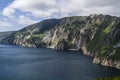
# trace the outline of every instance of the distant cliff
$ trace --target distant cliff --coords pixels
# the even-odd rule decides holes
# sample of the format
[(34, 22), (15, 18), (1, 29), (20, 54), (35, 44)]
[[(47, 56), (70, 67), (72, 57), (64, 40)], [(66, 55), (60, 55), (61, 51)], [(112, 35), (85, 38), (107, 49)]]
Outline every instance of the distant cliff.
[(4, 38), (5, 38), (10, 35), (14, 32), (16, 31), (9, 31), (7, 32), (0, 32), (0, 42), (4, 40)]
[(19, 31), (15, 32), (4, 38), (1, 42), (7, 44), (12, 44), (19, 45), (27, 47), (43, 47), (52, 48), (60, 50), (64, 50), (75, 49), (81, 51), (85, 54), (95, 58), (94, 59), (93, 62), (99, 64), (101, 64), (107, 66), (115, 67), (120, 69), (120, 18), (118, 17), (107, 15), (101, 15), (103, 14), (98, 15), (94, 14), (94, 15), (87, 16), (83, 16), (67, 17), (59, 19), (52, 19), (44, 20), (38, 23), (28, 26), (25, 28)]

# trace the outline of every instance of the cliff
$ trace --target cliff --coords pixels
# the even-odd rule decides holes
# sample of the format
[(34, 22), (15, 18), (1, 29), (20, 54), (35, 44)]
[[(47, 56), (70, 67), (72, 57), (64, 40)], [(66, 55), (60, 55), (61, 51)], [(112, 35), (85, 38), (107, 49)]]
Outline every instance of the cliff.
[(107, 15), (101, 15), (103, 14), (98, 15), (94, 14), (95, 15), (85, 16), (81, 16), (67, 17), (59, 19), (51, 19), (45, 20), (35, 24), (28, 26), (25, 28), (19, 31), (15, 32), (8, 36), (4, 38), (1, 42), (7, 44), (12, 44), (19, 45), (27, 47), (43, 47), (52, 48), (60, 50), (65, 50), (74, 49), (80, 51), (81, 51), (86, 55), (88, 55), (95, 58), (94, 59), (93, 62), (99, 64), (101, 64), (107, 66), (115, 67), (120, 69), (120, 18), (118, 17)]
[(9, 31), (7, 32), (0, 32), (0, 42), (5, 38), (10, 35), (14, 32), (16, 31)]

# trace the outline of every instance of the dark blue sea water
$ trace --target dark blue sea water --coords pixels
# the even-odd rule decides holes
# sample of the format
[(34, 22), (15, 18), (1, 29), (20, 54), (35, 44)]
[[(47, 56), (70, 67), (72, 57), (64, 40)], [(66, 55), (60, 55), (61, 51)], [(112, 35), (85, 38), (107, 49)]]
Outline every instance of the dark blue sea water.
[(120, 76), (120, 70), (113, 68), (100, 66), (92, 63), (92, 58), (89, 57), (82, 54), (78, 52), (68, 51), (62, 52), (64, 51), (58, 51), (50, 49), (40, 48), (25, 48), (17, 46), (7, 45), (0, 45), (0, 80), (91, 80), (95, 78), (102, 77), (109, 77)]

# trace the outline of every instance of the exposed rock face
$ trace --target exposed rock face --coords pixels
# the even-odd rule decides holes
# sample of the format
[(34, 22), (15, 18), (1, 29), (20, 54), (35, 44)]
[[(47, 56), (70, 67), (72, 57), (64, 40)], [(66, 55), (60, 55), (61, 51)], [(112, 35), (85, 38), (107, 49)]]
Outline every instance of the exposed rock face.
[(110, 59), (103, 58), (105, 59), (97, 58), (95, 57), (93, 61), (93, 63), (100, 64), (104, 65), (105, 66), (115, 67), (119, 69), (120, 69), (120, 61), (117, 61)]
[(64, 40), (65, 39), (61, 40), (57, 42), (55, 47), (54, 48), (58, 50), (68, 50), (69, 48), (67, 45), (66, 41)]
[(113, 67), (120, 68), (120, 18), (118, 17), (106, 15), (99, 14), (101, 15), (80, 16), (76, 17), (68, 17), (59, 19), (55, 19), (45, 20), (39, 23), (31, 25), (21, 30), (16, 32), (5, 38), (2, 42), (2, 43), (13, 44), (29, 47), (45, 47), (52, 48), (60, 50), (68, 50), (70, 49), (81, 50), (83, 53), (92, 57), (95, 57), (93, 62), (95, 63)]

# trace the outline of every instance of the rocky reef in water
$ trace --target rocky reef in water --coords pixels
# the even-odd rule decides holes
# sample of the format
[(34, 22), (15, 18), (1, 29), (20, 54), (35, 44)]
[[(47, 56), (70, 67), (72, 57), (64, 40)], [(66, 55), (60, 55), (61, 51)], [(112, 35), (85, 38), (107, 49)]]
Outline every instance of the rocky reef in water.
[(81, 51), (86, 55), (93, 57), (94, 57), (93, 63), (102, 64), (100, 65), (115, 67), (119, 69), (120, 69), (120, 17), (98, 14), (100, 15), (95, 14), (94, 15), (86, 16), (80, 16), (66, 17), (59, 19), (52, 19), (44, 20), (38, 23), (30, 25), (21, 30), (15, 32), (2, 39), (1, 43), (7, 44), (11, 44), (18, 45), (26, 47), (42, 47), (51, 48), (59, 50), (68, 50), (72, 49), (76, 50)]

